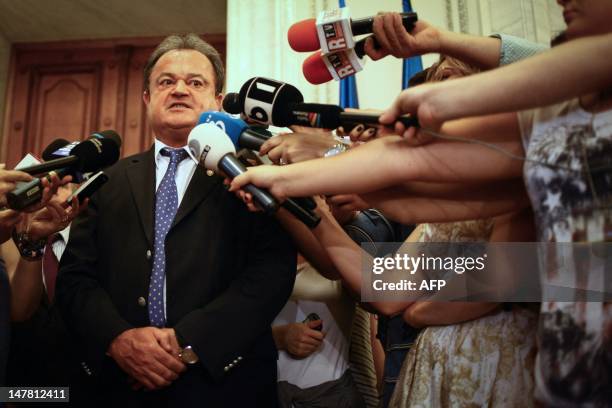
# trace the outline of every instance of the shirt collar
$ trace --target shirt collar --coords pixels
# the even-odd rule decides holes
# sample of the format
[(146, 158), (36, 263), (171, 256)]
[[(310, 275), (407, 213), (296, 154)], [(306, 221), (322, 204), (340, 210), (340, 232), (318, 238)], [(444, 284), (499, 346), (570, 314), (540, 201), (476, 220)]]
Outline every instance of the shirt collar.
[(68, 243), (69, 236), (70, 230), (70, 225), (67, 226), (67, 227), (60, 231), (58, 233), (66, 244)]
[[(159, 167), (159, 160), (163, 157), (160, 152), (162, 148), (168, 147), (166, 148), (171, 148), (171, 147), (165, 144), (156, 138), (155, 137), (154, 150), (154, 154), (156, 167)], [(182, 148), (187, 151), (188, 155), (193, 162), (194, 162), (197, 166), (198, 162), (188, 146), (183, 146)]]

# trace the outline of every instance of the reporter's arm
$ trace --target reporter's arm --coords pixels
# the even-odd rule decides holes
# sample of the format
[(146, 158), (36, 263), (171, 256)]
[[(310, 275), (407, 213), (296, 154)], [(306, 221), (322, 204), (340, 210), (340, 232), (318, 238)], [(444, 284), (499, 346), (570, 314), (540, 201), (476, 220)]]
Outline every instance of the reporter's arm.
[[(279, 167), (263, 166), (252, 168), (232, 181), (231, 191), (235, 191), (243, 185), (251, 182), (263, 188), (269, 188), (274, 195), (280, 198), (321, 194), (366, 193), (409, 181), (451, 182), (456, 183), (502, 180), (522, 175), (522, 162), (483, 145), (451, 141), (440, 141), (419, 147), (414, 147), (397, 135), (371, 141), (338, 156)], [(496, 141), (497, 147), (514, 156), (523, 156), (523, 148), (520, 140), (517, 116), (513, 113), (461, 120), (447, 123), (441, 131), (444, 135), (475, 138), (484, 134), (488, 141)]]
[(457, 118), (523, 110), (553, 104), (575, 97), (605, 89), (612, 85), (612, 59), (608, 57), (612, 52), (612, 33), (573, 40), (531, 58), (494, 70), (450, 81), (419, 86), (402, 92), (391, 107), (381, 118), (381, 123), (392, 123), (397, 116), (406, 113), (418, 114), (421, 124), (426, 127), (434, 127), (440, 123)]
[(427, 222), (449, 222), (492, 217), (514, 211), (518, 211), (529, 206), (529, 201), (521, 178), (470, 186), (446, 184), (422, 183), (412, 188), (413, 182), (369, 193), (363, 195), (363, 199), (379, 210), (391, 220), (404, 224), (409, 224)]
[(334, 264), (329, 257), (327, 252), (313, 234), (312, 230), (305, 225), (286, 210), (282, 208), (276, 213), (276, 218), (287, 232), (293, 239), (298, 251), (317, 271), (320, 274), (326, 278), (332, 280), (340, 279), (340, 276)]

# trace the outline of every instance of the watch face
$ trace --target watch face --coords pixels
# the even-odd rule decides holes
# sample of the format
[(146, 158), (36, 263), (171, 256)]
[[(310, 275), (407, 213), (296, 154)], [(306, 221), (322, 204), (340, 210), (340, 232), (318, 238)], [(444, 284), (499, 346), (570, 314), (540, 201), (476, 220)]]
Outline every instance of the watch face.
[(181, 360), (186, 364), (194, 364), (198, 362), (199, 361), (198, 357), (191, 347), (192, 346), (187, 346), (181, 351), (180, 356)]

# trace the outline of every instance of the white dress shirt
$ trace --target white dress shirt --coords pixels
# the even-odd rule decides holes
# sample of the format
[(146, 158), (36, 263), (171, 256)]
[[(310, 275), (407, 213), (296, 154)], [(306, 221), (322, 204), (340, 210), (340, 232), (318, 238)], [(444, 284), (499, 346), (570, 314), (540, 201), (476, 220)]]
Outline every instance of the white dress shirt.
[[(59, 236), (57, 240), (52, 243), (51, 247), (54, 254), (59, 263), (68, 242), (70, 230), (70, 224), (66, 228), (58, 232)], [(44, 271), (41, 267), (43, 283), (45, 290), (47, 289), (47, 285), (45, 277)]]
[[(178, 198), (178, 202), (179, 208), (189, 183), (197, 166), (198, 161), (197, 161), (188, 147), (184, 146), (183, 148), (188, 152), (189, 157), (178, 164), (175, 176), (175, 180), (177, 188)], [(156, 191), (157, 191), (170, 163), (170, 158), (161, 154), (160, 152), (163, 147), (172, 148), (155, 138), (154, 153), (156, 168)], [(166, 281), (164, 277), (163, 297), (164, 313), (167, 318), (166, 299)]]

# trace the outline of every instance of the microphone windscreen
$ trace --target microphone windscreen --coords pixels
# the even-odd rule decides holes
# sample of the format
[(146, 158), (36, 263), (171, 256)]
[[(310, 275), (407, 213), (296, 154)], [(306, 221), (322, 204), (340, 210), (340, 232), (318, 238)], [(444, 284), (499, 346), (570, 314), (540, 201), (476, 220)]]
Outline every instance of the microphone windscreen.
[(81, 172), (90, 172), (97, 171), (113, 164), (119, 159), (119, 147), (114, 139), (107, 138), (92, 138), (78, 144), (72, 149), (70, 153), (78, 158), (78, 166), (77, 170)]
[(323, 59), (323, 57), (320, 52), (316, 52), (309, 56), (304, 62), (302, 67), (305, 78), (311, 83), (316, 85), (328, 82), (332, 80), (333, 78), (328, 68)]
[(240, 114), (242, 110), (240, 100), (240, 95), (237, 93), (227, 93), (224, 98), (222, 104), (223, 110), (231, 114)]
[(105, 130), (103, 131), (97, 132), (92, 134), (91, 137), (107, 139), (111, 140), (116, 143), (119, 148), (121, 147), (122, 143), (121, 138), (117, 132), (113, 130)]
[(303, 100), (303, 96), (299, 90), (292, 85), (272, 79), (260, 77), (256, 77), (245, 82), (240, 91), (240, 101), (242, 112), (249, 118), (261, 124), (280, 126), (286, 126), (291, 123), (287, 122), (290, 117), (291, 106), (296, 103), (301, 103)]
[(190, 133), (188, 137), (188, 145), (192, 153), (200, 163), (206, 168), (214, 171), (218, 171), (218, 164), (222, 157), (229, 153), (235, 153), (235, 147), (231, 140), (225, 132), (212, 123), (204, 123), (196, 126)]
[(207, 123), (211, 123), (217, 126), (227, 134), (236, 148), (240, 148), (239, 143), (240, 136), (244, 130), (248, 128), (247, 123), (240, 119), (231, 116), (223, 112), (209, 111), (201, 114), (198, 124)]
[(44, 161), (52, 160), (57, 158), (59, 157), (53, 154), (54, 153), (59, 149), (69, 144), (70, 142), (64, 139), (60, 138), (58, 138), (51, 142), (45, 149), (42, 153), (42, 157)]
[(289, 44), (294, 51), (303, 52), (309, 52), (318, 50), (320, 47), (316, 25), (316, 19), (308, 19), (296, 23), (291, 26), (288, 31), (288, 40)]

